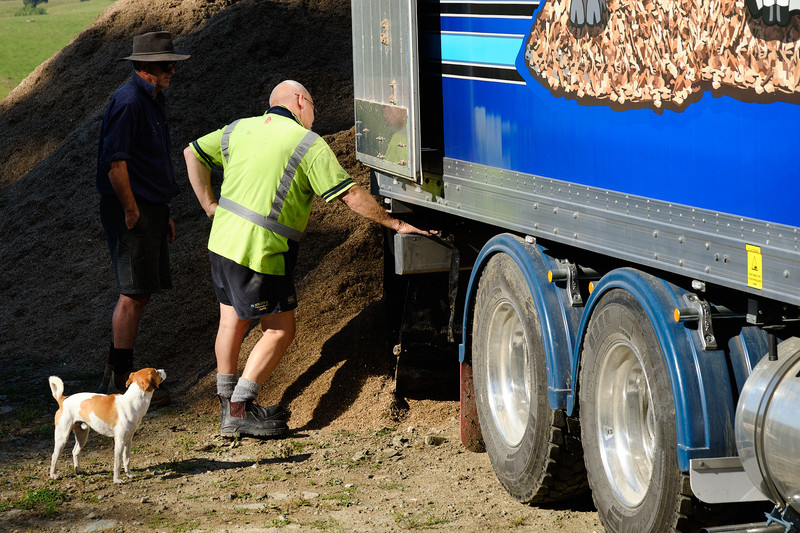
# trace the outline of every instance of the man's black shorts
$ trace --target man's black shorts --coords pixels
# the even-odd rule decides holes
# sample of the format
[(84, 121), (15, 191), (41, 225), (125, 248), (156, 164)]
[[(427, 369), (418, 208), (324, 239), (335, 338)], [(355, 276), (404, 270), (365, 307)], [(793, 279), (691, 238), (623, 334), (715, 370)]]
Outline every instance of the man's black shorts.
[(172, 287), (169, 264), (168, 233), (170, 212), (168, 204), (148, 202), (137, 198), (140, 216), (135, 226), (129, 230), (126, 225), (124, 211), (117, 197), (109, 195), (101, 195), (99, 211), (102, 225), (105, 232), (120, 294), (152, 294)]
[(256, 272), (209, 250), (212, 284), (220, 304), (232, 306), (240, 319), (256, 318), (292, 310), (297, 307), (297, 300), (293, 277), (293, 272), (296, 253), (296, 248), (284, 254), (286, 275), (270, 275)]

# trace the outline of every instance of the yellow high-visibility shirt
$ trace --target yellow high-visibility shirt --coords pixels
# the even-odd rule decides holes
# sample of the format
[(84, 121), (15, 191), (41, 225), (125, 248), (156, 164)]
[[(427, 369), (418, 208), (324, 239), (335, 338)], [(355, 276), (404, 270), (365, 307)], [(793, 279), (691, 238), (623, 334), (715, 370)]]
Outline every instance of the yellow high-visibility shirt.
[(220, 207), (216, 210), (208, 243), (209, 250), (259, 273), (278, 275), (285, 274), (282, 253), (288, 250), (287, 235), (297, 240), (306, 227), (315, 193), (329, 203), (356, 184), (341, 166), (330, 148), (324, 140), (304, 127), (289, 110), (283, 107), (273, 107), (262, 116), (245, 118), (204, 136), (191, 144), (195, 154), (206, 166), (221, 165), (225, 171), (221, 190)]

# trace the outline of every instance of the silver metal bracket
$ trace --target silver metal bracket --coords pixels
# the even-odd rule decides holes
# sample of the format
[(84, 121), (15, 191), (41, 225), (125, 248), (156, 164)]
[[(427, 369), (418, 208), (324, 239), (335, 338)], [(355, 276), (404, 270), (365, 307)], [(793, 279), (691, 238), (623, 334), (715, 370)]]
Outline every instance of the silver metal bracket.
[(704, 350), (714, 350), (718, 349), (718, 344), (713, 329), (712, 313), (711, 306), (707, 301), (703, 300), (693, 293), (684, 295), (684, 299), (690, 308), (696, 311), (697, 330)]
[(401, 275), (437, 272), (448, 272), (451, 268), (453, 249), (446, 246), (441, 239), (436, 239), (414, 234), (397, 234), (393, 236), (395, 267), (395, 274)]
[(697, 498), (706, 503), (727, 503), (736, 502), (767, 501), (766, 496), (757, 488), (746, 474), (738, 457), (726, 457), (724, 458), (714, 458), (692, 459), (690, 463), (690, 480), (692, 491)]
[(578, 274), (577, 265), (567, 262), (563, 264), (565, 265), (567, 270), (566, 288), (569, 295), (571, 306), (576, 307), (583, 306), (584, 302), (579, 289), (578, 280)]

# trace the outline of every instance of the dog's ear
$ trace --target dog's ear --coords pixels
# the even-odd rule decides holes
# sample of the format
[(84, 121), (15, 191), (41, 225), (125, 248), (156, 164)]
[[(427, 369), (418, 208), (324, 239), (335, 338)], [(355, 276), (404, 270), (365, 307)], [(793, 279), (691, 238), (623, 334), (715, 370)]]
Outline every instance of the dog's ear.
[(135, 381), (140, 390), (144, 392), (152, 392), (160, 385), (161, 377), (155, 369), (151, 368), (145, 368), (131, 374), (128, 381), (128, 386)]
[(162, 376), (160, 372), (153, 368), (149, 368), (147, 374), (147, 392), (152, 391), (159, 387), (162, 381)]

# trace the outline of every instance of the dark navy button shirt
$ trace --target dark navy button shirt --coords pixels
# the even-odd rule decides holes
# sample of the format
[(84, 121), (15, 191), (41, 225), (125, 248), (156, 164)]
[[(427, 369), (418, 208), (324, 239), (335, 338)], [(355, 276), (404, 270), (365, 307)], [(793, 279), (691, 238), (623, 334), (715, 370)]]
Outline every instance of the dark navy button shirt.
[(114, 94), (106, 110), (103, 120), (99, 144), (96, 182), (97, 190), (102, 194), (115, 195), (108, 176), (112, 161), (126, 160), (132, 191), (136, 198), (164, 204), (176, 196), (179, 191), (170, 159), (171, 143), (168, 128), (164, 95), (161, 91), (154, 97), (155, 87), (134, 73), (131, 80)]

